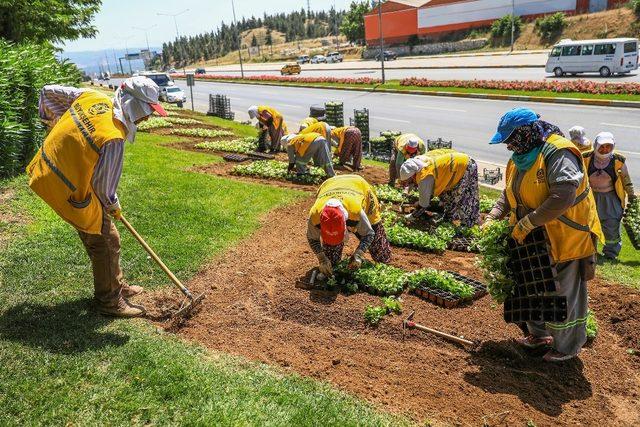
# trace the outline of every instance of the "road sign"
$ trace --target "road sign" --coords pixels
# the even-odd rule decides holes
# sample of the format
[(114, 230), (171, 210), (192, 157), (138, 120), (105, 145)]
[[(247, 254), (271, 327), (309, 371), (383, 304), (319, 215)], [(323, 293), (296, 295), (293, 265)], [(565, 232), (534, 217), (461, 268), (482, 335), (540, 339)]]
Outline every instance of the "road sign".
[(194, 74), (186, 74), (186, 79), (188, 87), (189, 86), (194, 86), (195, 82), (195, 78)]
[(130, 54), (125, 54), (125, 59), (129, 61), (134, 60), (139, 60), (140, 58), (140, 53), (134, 53)]

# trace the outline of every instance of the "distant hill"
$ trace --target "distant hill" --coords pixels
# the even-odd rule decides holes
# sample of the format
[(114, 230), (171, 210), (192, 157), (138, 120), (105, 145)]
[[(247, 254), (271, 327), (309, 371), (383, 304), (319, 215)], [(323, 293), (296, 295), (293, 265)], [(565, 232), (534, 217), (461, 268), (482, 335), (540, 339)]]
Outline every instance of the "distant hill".
[[(126, 53), (124, 49), (102, 49), (104, 50), (69, 52), (64, 52), (61, 54), (62, 58), (67, 58), (82, 70), (89, 74), (97, 73), (102, 70), (109, 70), (114, 73), (118, 70), (120, 66), (117, 58), (124, 58)], [(131, 61), (131, 67), (133, 71), (144, 69), (143, 61), (139, 60)], [(146, 49), (146, 45), (144, 48), (138, 47), (132, 47), (128, 49), (130, 54), (138, 52), (142, 49)], [(127, 73), (129, 66), (127, 61), (123, 59), (121, 64)], [(152, 51), (160, 52), (160, 47), (151, 47)]]

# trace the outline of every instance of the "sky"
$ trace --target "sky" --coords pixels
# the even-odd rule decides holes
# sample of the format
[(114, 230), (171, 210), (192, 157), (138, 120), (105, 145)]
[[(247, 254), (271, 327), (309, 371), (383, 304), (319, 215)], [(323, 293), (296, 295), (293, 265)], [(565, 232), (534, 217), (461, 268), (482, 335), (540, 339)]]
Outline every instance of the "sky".
[[(157, 0), (104, 0), (100, 12), (95, 16), (94, 23), (99, 31), (94, 39), (81, 39), (69, 42), (60, 47), (66, 52), (92, 51), (105, 49), (146, 48), (145, 32), (133, 27), (144, 28), (154, 27), (148, 30), (149, 45), (153, 48), (161, 46), (163, 42), (175, 40), (176, 32), (173, 18), (169, 16), (159, 16), (158, 13), (174, 14), (189, 9), (176, 18), (180, 35), (193, 35), (211, 31), (219, 26), (221, 22), (231, 23), (233, 19), (231, 0), (183, 0), (179, 1)], [(236, 16), (239, 20), (243, 17), (262, 16), (264, 12), (277, 13), (292, 11), (307, 7), (307, 0), (234, 0)], [(337, 10), (346, 10), (352, 0), (308, 0), (312, 10), (327, 10), (335, 4)]]

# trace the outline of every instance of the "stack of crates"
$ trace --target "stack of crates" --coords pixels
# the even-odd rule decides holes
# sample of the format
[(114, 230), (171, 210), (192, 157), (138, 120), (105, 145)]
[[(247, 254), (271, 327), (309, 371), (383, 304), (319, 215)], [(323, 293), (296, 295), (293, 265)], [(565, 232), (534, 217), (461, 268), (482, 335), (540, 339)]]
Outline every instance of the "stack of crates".
[(430, 151), (440, 149), (451, 149), (453, 144), (453, 141), (447, 141), (442, 138), (438, 138), (437, 140), (427, 140), (427, 150)]
[(344, 126), (344, 103), (335, 101), (331, 101), (326, 103), (325, 102), (326, 118), (326, 123), (334, 127), (340, 127)]
[(230, 100), (226, 95), (215, 94), (217, 95), (209, 94), (209, 109), (206, 115), (214, 116), (229, 120), (234, 120), (235, 114), (231, 111)]
[(370, 139), (369, 116), (369, 110), (366, 108), (360, 110), (354, 109), (354, 118), (350, 120), (350, 125), (357, 127), (361, 131), (363, 143), (368, 143)]

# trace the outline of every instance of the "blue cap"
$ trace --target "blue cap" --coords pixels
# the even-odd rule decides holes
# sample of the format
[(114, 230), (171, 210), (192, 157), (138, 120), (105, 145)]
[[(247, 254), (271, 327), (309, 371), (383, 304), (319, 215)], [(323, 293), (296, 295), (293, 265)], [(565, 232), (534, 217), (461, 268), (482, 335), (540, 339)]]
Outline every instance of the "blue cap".
[(538, 120), (539, 116), (532, 110), (527, 108), (519, 107), (520, 108), (515, 108), (504, 114), (500, 120), (497, 131), (490, 141), (490, 144), (497, 144), (505, 142), (515, 129), (522, 126), (528, 125)]

